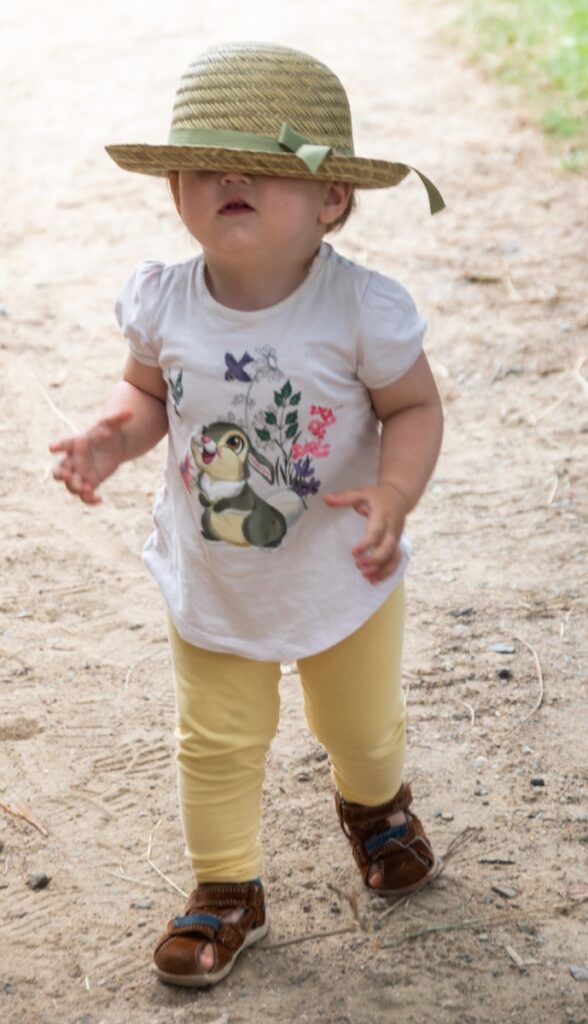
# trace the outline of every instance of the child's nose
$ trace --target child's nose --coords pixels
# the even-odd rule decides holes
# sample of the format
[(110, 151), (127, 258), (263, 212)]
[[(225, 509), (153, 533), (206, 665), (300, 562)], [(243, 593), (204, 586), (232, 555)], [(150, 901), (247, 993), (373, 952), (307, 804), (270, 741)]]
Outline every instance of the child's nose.
[(222, 185), (226, 185), (238, 183), (242, 183), (249, 184), (251, 181), (251, 175), (238, 171), (227, 171), (221, 173), (221, 177), (220, 180)]

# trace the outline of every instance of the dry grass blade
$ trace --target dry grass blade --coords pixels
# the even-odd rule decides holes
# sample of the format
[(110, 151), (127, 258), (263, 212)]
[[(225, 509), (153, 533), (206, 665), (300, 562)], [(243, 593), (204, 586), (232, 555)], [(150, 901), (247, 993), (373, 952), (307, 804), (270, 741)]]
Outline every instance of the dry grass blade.
[(519, 728), (531, 718), (542, 705), (544, 697), (544, 682), (542, 670), (538, 655), (535, 649), (525, 640), (519, 636), (515, 636), (515, 640), (521, 643), (532, 653), (536, 667), (539, 685), (539, 694), (530, 712), (508, 730), (505, 735), (508, 735)]
[(24, 820), (40, 832), (44, 837), (48, 837), (48, 833), (46, 829), (30, 816), (25, 813), (0, 802), (0, 810), (14, 817)]
[(408, 931), (401, 936), (397, 938), (381, 944), (380, 948), (392, 948), (406, 942), (415, 940), (434, 933), (464, 930), (471, 928), (486, 926), (503, 919), (495, 918), (472, 918), (455, 921), (436, 923), (417, 930), (412, 930)]
[(159, 819), (152, 831), (149, 837), (148, 846), (146, 853), (146, 858), (149, 864), (156, 873), (169, 885), (177, 892), (185, 898), (187, 898), (188, 893), (183, 890), (160, 869), (152, 860), (151, 855), (153, 837), (155, 832), (161, 823), (161, 819)]
[(51, 410), (61, 422), (63, 422), (73, 434), (78, 434), (78, 428), (74, 422), (64, 413), (59, 409), (41, 383), (36, 374), (33, 371), (32, 374), (42, 394)]
[(272, 951), (292, 945), (342, 934), (356, 932), (356, 928), (352, 926), (348, 926), (340, 928), (302, 935), (296, 936), (292, 938), (261, 947), (265, 950)]
[(450, 843), (445, 852), (442, 856), (442, 860), (444, 864), (455, 855), (458, 850), (469, 842), (475, 835), (479, 835), (483, 830), (481, 826), (467, 826), (464, 830), (456, 835)]

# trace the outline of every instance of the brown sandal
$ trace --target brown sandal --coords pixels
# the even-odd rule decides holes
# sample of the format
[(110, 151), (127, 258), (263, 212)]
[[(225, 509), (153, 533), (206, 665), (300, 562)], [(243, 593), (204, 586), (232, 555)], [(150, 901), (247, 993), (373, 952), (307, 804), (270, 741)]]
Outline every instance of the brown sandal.
[[(198, 886), (190, 895), (183, 915), (172, 919), (154, 951), (154, 963), (157, 974), (163, 981), (181, 986), (208, 987), (216, 984), (229, 974), (239, 954), (246, 948), (266, 936), (269, 926), (266, 920), (263, 887), (260, 880), (242, 883), (208, 883)], [(209, 942), (214, 950), (214, 962), (209, 971), (202, 971), (198, 960), (200, 948)], [(245, 911), (235, 923), (223, 918), (226, 913), (237, 909)]]
[[(442, 868), (442, 862), (435, 855), (419, 819), (408, 809), (412, 801), (410, 785), (404, 783), (394, 798), (386, 803), (373, 807), (347, 802), (336, 792), (335, 796), (337, 810), (342, 829), (350, 841), (354, 858), (359, 867), (365, 886), (374, 894), (384, 896), (403, 896), (418, 890), (438, 875)], [(376, 865), (381, 875), (381, 884), (376, 888), (368, 883), (369, 870)], [(390, 826), (388, 816), (403, 810), (406, 815), (406, 821), (400, 825)]]

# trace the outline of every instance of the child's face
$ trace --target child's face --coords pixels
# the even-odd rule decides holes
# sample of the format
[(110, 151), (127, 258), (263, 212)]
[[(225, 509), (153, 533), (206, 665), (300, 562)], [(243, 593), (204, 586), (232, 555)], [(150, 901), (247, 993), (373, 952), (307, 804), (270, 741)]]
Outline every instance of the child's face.
[(335, 221), (345, 210), (352, 187), (346, 184), (310, 181), (267, 176), (254, 176), (238, 172), (213, 172), (183, 171), (170, 174), (170, 184), (178, 212), (189, 231), (200, 243), (208, 256), (229, 257), (233, 263), (241, 257), (249, 261), (257, 255), (265, 260), (273, 254), (282, 260), (286, 251), (295, 259), (299, 257), (305, 259), (317, 249), (327, 226)]

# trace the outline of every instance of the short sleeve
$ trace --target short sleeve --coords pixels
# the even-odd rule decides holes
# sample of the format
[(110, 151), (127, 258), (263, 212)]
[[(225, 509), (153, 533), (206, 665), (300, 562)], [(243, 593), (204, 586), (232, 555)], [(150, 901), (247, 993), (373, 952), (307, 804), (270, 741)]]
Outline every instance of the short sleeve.
[(157, 308), (163, 264), (152, 260), (139, 265), (125, 283), (117, 298), (115, 305), (115, 314), (123, 334), (128, 340), (131, 353), (137, 361), (149, 366), (159, 366), (159, 344), (154, 327), (155, 312)]
[(426, 328), (426, 323), (419, 315), (413, 300), (405, 288), (397, 282), (380, 274), (372, 272), (363, 296), (360, 310), (357, 373), (360, 380), (370, 389), (385, 387), (404, 375), (416, 361), (422, 350), (422, 341)]

